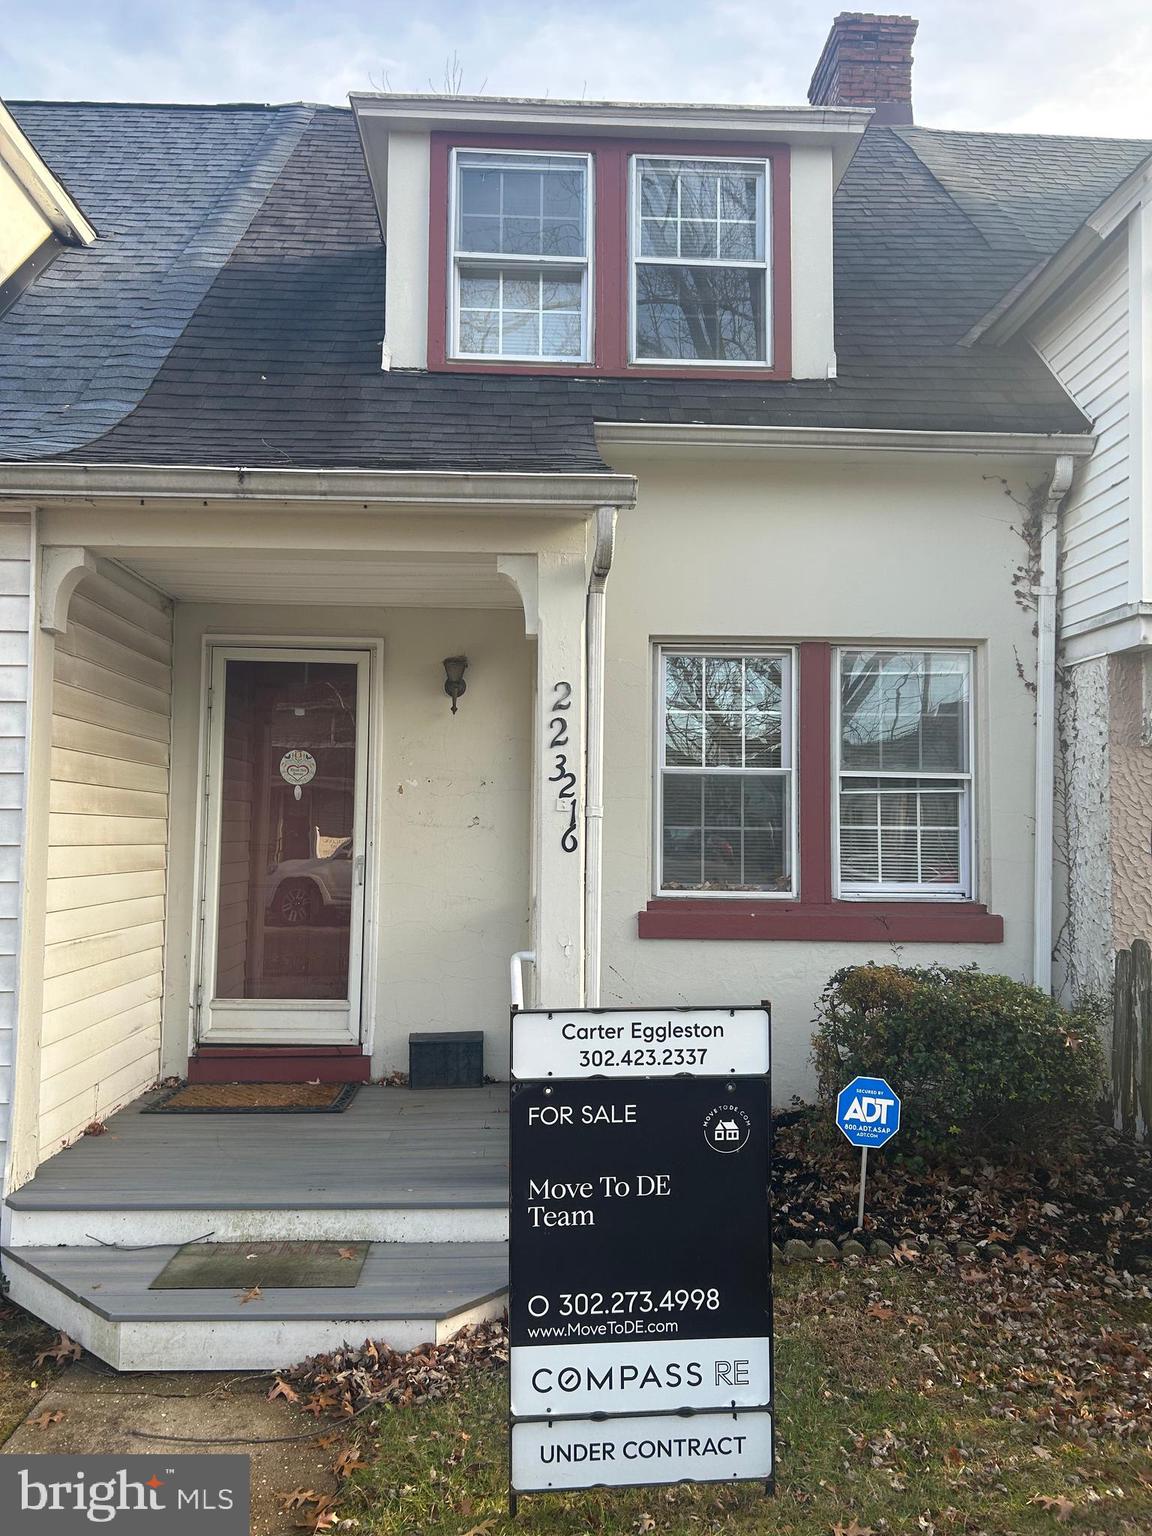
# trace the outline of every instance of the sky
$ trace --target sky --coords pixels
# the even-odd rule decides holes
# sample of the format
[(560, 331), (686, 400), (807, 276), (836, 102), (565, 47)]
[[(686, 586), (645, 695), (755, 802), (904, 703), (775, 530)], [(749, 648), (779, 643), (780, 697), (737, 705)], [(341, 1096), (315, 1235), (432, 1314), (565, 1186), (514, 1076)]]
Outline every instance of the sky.
[[(807, 84), (833, 15), (851, 0), (483, 0), (138, 0), (0, 0), (0, 97), (140, 101), (303, 101), (343, 103), (349, 90), (442, 91), (455, 74), (463, 91), (505, 95), (794, 104), (805, 102)], [(916, 0), (908, 8), (920, 21), (913, 74), (916, 120), (931, 127), (1152, 138), (1152, 3), (1142, 0)]]

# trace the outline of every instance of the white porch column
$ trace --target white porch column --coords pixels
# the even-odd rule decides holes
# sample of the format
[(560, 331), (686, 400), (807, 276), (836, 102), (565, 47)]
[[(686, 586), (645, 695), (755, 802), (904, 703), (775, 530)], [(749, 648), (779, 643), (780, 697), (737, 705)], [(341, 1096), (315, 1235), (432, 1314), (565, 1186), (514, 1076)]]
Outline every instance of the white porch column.
[(568, 552), (544, 552), (499, 558), (499, 568), (517, 585), (523, 602), (527, 633), (536, 637), (532, 814), (532, 945), (536, 958), (533, 998), (538, 1007), (575, 1007), (584, 1002), (585, 629), (587, 577), (585, 556)]

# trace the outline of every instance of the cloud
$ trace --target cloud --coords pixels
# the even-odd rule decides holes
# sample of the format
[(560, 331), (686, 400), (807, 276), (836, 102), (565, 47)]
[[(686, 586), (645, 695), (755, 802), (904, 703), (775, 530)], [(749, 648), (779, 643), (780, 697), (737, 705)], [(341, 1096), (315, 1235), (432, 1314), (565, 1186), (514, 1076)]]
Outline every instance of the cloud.
[[(0, 86), (7, 95), (137, 100), (303, 100), (343, 102), (349, 89), (426, 90), (442, 86), (447, 61), (458, 58), (468, 91), (556, 97), (802, 103), (808, 80), (838, 3), (815, 0), (589, 0), (577, 6), (557, 0), (424, 0), (418, 9), (397, 0), (186, 0), (179, 8), (156, 0), (45, 0), (10, 13), (0, 45)], [(1152, 25), (1146, 0), (1111, 0), (1095, 6), (1053, 6), (1050, 0), (920, 0), (912, 8), (920, 18), (914, 85), (918, 119), (932, 126), (1152, 137), (1148, 82), (1152, 75)]]

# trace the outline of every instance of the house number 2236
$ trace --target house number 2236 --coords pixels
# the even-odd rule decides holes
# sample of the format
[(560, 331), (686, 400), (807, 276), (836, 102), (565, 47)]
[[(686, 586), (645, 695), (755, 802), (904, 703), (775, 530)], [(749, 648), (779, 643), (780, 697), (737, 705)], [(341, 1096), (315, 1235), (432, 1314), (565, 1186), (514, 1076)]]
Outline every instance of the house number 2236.
[(553, 753), (553, 768), (548, 781), (557, 786), (557, 799), (564, 803), (568, 818), (560, 839), (562, 851), (575, 854), (579, 846), (577, 826), (576, 775), (569, 767), (567, 754), (563, 749), (569, 745), (568, 718), (567, 712), (572, 708), (572, 686), (568, 681), (561, 680), (554, 683), (548, 726), (548, 750)]

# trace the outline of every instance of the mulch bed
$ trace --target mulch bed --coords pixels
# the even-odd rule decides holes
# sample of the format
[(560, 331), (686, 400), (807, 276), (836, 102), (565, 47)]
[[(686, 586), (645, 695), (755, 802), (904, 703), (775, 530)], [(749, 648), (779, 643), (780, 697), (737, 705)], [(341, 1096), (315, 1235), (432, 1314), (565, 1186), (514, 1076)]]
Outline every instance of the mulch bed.
[[(1037, 1253), (1052, 1251), (1092, 1254), (1114, 1268), (1145, 1272), (1152, 1270), (1152, 1149), (1138, 1145), (1106, 1126), (1090, 1126), (1068, 1154), (1050, 1158), (1041, 1153), (1014, 1164), (995, 1164), (975, 1157), (948, 1167), (930, 1166), (893, 1146), (869, 1157), (866, 1234), (893, 1244), (920, 1238), (1025, 1247)], [(804, 1109), (775, 1116), (772, 1179), (775, 1242), (782, 1247), (787, 1240), (844, 1239), (855, 1227), (860, 1157), (815, 1110)]]

